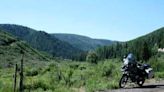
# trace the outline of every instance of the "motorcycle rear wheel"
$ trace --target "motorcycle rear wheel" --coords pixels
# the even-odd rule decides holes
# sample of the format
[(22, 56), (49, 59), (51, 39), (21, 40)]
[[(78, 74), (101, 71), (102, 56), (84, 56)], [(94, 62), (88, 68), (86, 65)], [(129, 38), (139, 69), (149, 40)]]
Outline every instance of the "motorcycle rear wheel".
[(119, 85), (120, 88), (125, 88), (126, 85), (128, 81), (128, 76), (127, 75), (123, 75), (120, 80)]

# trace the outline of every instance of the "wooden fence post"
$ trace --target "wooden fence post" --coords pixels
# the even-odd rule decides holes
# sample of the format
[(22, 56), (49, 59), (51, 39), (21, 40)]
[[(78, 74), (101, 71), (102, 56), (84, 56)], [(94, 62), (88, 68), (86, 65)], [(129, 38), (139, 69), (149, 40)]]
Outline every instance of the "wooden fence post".
[(14, 81), (14, 92), (16, 92), (17, 80), (17, 64), (16, 63), (15, 68)]
[(23, 78), (24, 77), (23, 72), (23, 63), (24, 53), (25, 52), (21, 51), (22, 55), (21, 63), (20, 72), (20, 85), (19, 92), (23, 92), (24, 91)]

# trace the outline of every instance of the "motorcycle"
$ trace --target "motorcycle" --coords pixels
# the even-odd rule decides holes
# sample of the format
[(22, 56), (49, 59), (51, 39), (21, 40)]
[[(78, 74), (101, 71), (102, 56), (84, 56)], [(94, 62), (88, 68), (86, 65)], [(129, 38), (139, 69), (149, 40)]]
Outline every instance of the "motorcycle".
[(123, 74), (120, 80), (119, 85), (120, 88), (125, 88), (127, 84), (129, 81), (134, 83), (137, 84), (138, 84), (138, 86), (142, 87), (143, 83), (144, 85), (145, 79), (149, 79), (154, 78), (154, 74), (153, 70), (150, 65), (146, 64), (136, 64), (138, 65), (133, 66), (135, 65), (124, 65), (121, 70), (123, 73)]

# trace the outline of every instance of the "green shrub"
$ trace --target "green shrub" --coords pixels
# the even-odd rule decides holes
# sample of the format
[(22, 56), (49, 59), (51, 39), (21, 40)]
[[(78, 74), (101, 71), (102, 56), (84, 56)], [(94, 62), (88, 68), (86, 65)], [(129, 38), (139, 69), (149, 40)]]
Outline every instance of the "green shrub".
[(59, 86), (53, 91), (56, 92), (76, 92), (68, 87), (64, 86)]
[(13, 91), (13, 87), (12, 84), (8, 83), (10, 84), (3, 84), (0, 80), (0, 92), (12, 92)]
[(103, 74), (101, 75), (106, 76), (107, 76), (107, 77), (112, 75), (113, 71), (116, 67), (114, 64), (115, 63), (109, 62), (104, 62), (103, 66), (102, 67)]
[(51, 86), (46, 83), (42, 80), (38, 79), (40, 80), (33, 80), (32, 83), (25, 84), (24, 87), (26, 89), (30, 89), (34, 90), (35, 89), (42, 88), (43, 90), (47, 90), (51, 89)]
[[(90, 92), (107, 89), (113, 89), (118, 88), (118, 82), (120, 78), (121, 74), (120, 69), (121, 64), (118, 59), (109, 59), (111, 60), (107, 60), (99, 62), (96, 64), (94, 64), (86, 62), (72, 62), (74, 61), (66, 62), (62, 62), (62, 61), (56, 65), (56, 63), (53, 64), (49, 63), (42, 67), (42, 69), (40, 69), (40, 66), (36, 67), (25, 68), (25, 74), (28, 76), (25, 76), (24, 81), (25, 92), (29, 92), (27, 91), (31, 90), (31, 92), (71, 92), (76, 91), (81, 88), (85, 88), (86, 90), (84, 91)], [(10, 85), (12, 88), (13, 78), (14, 68), (10, 69), (7, 69), (1, 70), (6, 72), (1, 72), (0, 70), (0, 80), (2, 83), (0, 82), (0, 92), (11, 92), (11, 91), (4, 90), (5, 88), (3, 82), (6, 82), (5, 85), (9, 85), (8, 90), (10, 89)], [(162, 76), (162, 74), (159, 74), (159, 76)]]
[(163, 78), (164, 80), (164, 72), (156, 72), (155, 75), (156, 78)]
[(26, 71), (26, 76), (37, 76), (39, 73), (37, 69), (34, 69)]
[(96, 64), (98, 63), (98, 56), (96, 52), (90, 51), (87, 56), (86, 59), (88, 62)]
[(86, 79), (85, 83), (86, 81), (86, 90), (89, 92), (93, 92), (98, 90), (111, 89), (117, 89), (118, 87), (119, 80), (121, 76), (120, 68), (121, 66), (119, 60), (104, 60), (106, 61), (102, 61), (98, 63), (99, 64), (93, 66), (92, 64), (92, 68), (89, 68), (91, 69), (86, 71), (88, 71), (92, 74), (88, 74), (91, 75)]
[(164, 63), (163, 59), (162, 59), (156, 57), (152, 57), (149, 61), (148, 63), (152, 66), (155, 72), (163, 72), (164, 70)]
[(118, 89), (119, 87), (119, 81), (115, 79), (110, 81), (109, 82), (107, 86), (108, 89)]

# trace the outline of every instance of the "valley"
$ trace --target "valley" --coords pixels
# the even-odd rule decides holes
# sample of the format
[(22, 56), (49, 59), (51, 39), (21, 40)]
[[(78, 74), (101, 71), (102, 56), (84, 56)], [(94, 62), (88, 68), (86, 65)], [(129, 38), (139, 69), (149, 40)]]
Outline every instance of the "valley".
[[(12, 92), (14, 79), (13, 77), (14, 73), (15, 64), (18, 64), (18, 69), (20, 68), (20, 64), (22, 57), (24, 51), (24, 58), (23, 56), (24, 66), (24, 83), (23, 87), (25, 92), (76, 92), (80, 90), (87, 92), (91, 92), (100, 91), (106, 92), (110, 91), (115, 92), (122, 90), (122, 91), (126, 91), (129, 89), (120, 89), (118, 84), (122, 74), (120, 70), (123, 63), (122, 59), (124, 55), (130, 52), (134, 53), (138, 62), (150, 64), (153, 68), (155, 72), (155, 80), (163, 80), (164, 76), (164, 52), (158, 52), (158, 48), (164, 48), (164, 28), (157, 29), (153, 32), (139, 38), (125, 42), (112, 42), (108, 40), (101, 40), (102, 43), (98, 40), (81, 36), (65, 34), (52, 34), (52, 35), (42, 31), (37, 31), (33, 29), (16, 25), (4, 24), (6, 25), (1, 24), (0, 27), (0, 75), (0, 92)], [(18, 72), (18, 77), (16, 89), (19, 90), (19, 80), (20, 76)], [(137, 88), (133, 90), (145, 91), (143, 89)], [(72, 58), (83, 58), (77, 60)], [(112, 89), (119, 89), (117, 90), (110, 90)], [(155, 88), (154, 90), (159, 89)]]

